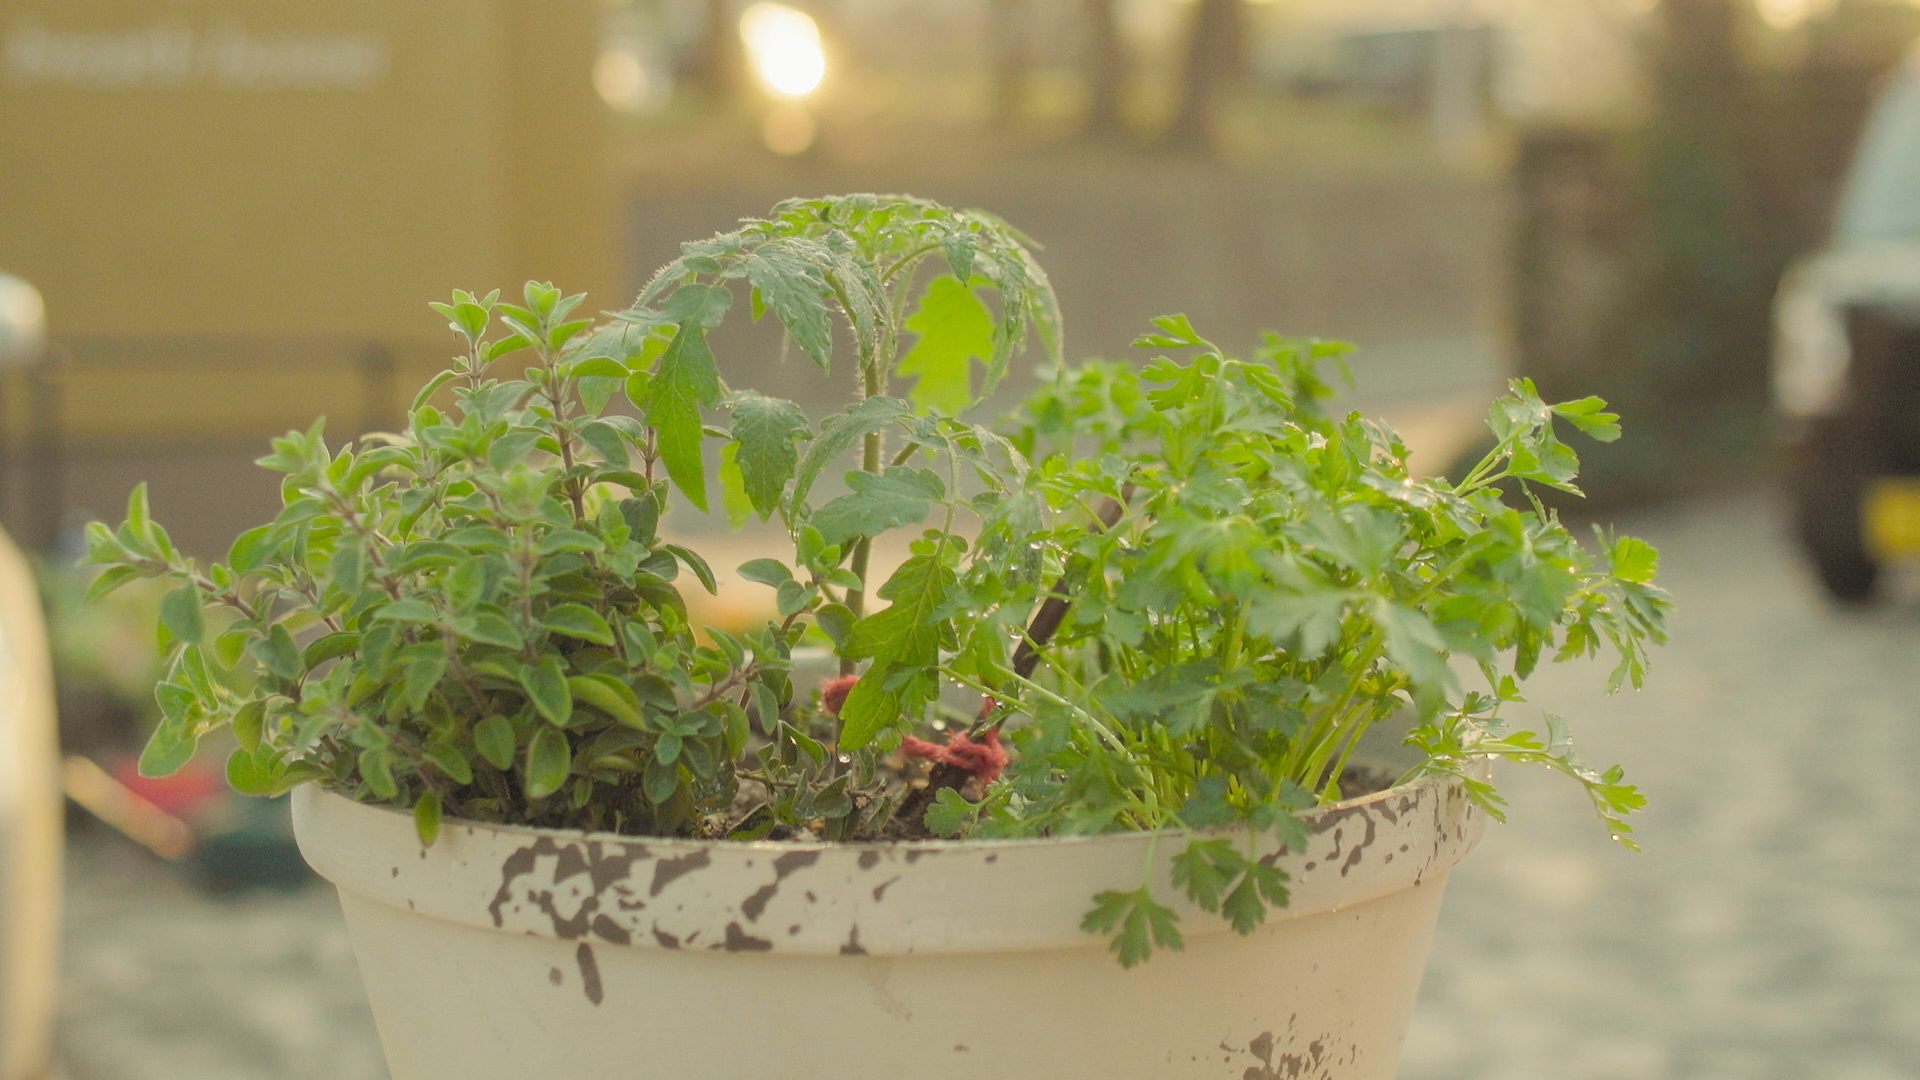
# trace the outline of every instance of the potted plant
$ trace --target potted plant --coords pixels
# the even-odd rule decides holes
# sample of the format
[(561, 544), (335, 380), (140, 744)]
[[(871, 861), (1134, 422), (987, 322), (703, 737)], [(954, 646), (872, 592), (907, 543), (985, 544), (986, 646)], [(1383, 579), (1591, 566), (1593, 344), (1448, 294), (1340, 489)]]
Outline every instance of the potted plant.
[[(284, 474), (285, 509), (205, 568), (177, 553), (136, 489), (124, 525), (89, 530), (97, 593), (139, 576), (173, 579), (160, 616), (171, 659), (145, 769), (177, 769), (209, 730), (231, 728), (230, 780), (243, 792), (294, 792), (302, 850), (338, 886), (396, 1078), (518, 1076), (588, 1071), (667, 1076), (1391, 1076), (1445, 877), (1499, 807), (1482, 765), (1495, 755), (1538, 762), (1573, 774), (1623, 841), (1636, 791), (1579, 763), (1553, 717), (1544, 737), (1503, 725), (1536, 662), (1617, 650), (1614, 684), (1637, 681), (1666, 611), (1649, 546), (1603, 533), (1591, 553), (1528, 494), (1529, 484), (1571, 489), (1576, 459), (1553, 432), (1556, 417), (1605, 439), (1618, 431), (1596, 398), (1549, 407), (1521, 380), (1490, 414), (1498, 446), (1459, 484), (1413, 477), (1392, 431), (1322, 410), (1333, 346), (1269, 339), (1252, 360), (1230, 359), (1178, 317), (1158, 319), (1150, 365), (1063, 365), (1051, 288), (1020, 235), (993, 217), (899, 196), (785, 202), (767, 219), (686, 248), (628, 308), (601, 322), (573, 317), (580, 298), (531, 284), (520, 306), (463, 293), (442, 306), (464, 354), (415, 398), (406, 431), (331, 450), (318, 427), (279, 438), (262, 464)], [(750, 634), (694, 625), (680, 590), (714, 585), (704, 559), (658, 532), (670, 492), (706, 510), (715, 443), (722, 503), (781, 524), (790, 548), (739, 568), (768, 590), (776, 615)], [(723, 386), (707, 343), (737, 290), (823, 373), (834, 367), (836, 312), (853, 347), (854, 402), (816, 424), (795, 404)], [(1033, 331), (1053, 355), (1042, 389), (1000, 429), (963, 421)], [(1393, 774), (1357, 765), (1370, 730), (1413, 753)], [(875, 538), (909, 533), (906, 558), (881, 581)], [(811, 642), (827, 649), (831, 678), (801, 677), (796, 659)], [(838, 493), (820, 482), (855, 461)]]

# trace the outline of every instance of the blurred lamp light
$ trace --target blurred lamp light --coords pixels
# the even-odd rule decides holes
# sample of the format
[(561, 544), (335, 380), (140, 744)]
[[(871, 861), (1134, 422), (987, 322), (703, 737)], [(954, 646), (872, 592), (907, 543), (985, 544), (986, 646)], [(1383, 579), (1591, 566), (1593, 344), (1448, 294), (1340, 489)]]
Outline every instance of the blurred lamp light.
[(624, 112), (636, 113), (645, 111), (653, 99), (653, 80), (646, 67), (634, 52), (620, 48), (609, 48), (600, 52), (593, 69), (593, 84), (600, 97), (611, 107)]
[(1817, 11), (1832, 5), (1822, 0), (1758, 0), (1757, 8), (1764, 21), (1775, 28), (1788, 29), (1803, 23)]
[(39, 357), (46, 344), (45, 306), (40, 293), (26, 281), (0, 271), (0, 369), (30, 363)]
[(825, 59), (818, 27), (812, 18), (805, 13), (778, 3), (760, 2), (748, 7), (740, 21), (740, 30), (757, 75), (776, 92), (793, 97), (800, 97), (814, 90), (825, 76)]

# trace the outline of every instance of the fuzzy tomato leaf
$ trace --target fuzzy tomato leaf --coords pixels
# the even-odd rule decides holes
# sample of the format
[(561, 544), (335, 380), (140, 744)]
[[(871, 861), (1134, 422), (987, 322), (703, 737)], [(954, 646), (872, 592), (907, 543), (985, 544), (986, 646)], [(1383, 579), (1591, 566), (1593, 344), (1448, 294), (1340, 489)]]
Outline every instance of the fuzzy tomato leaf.
[(938, 410), (952, 416), (960, 414), (975, 404), (972, 364), (976, 359), (985, 364), (994, 356), (994, 319), (976, 293), (955, 276), (943, 275), (930, 281), (915, 313), (905, 323), (906, 328), (919, 334), (918, 340), (895, 368), (898, 375), (918, 378), (909, 397), (919, 410)]
[(745, 257), (744, 264), (749, 282), (769, 308), (773, 310), (796, 344), (826, 372), (831, 366), (832, 342), (829, 300), (831, 291), (820, 268), (807, 257), (807, 248), (794, 240), (774, 240)]
[(893, 467), (878, 476), (858, 469), (848, 474), (850, 493), (831, 500), (814, 512), (808, 522), (819, 530), (825, 543), (840, 546), (852, 538), (876, 536), (890, 529), (916, 524), (924, 520), (935, 502), (945, 496), (945, 487), (938, 474), (928, 469)]
[(867, 399), (822, 422), (820, 436), (814, 440), (796, 468), (791, 503), (797, 514), (816, 480), (830, 463), (855, 445), (866, 435), (883, 429), (911, 412), (911, 404), (895, 398), (876, 397)]
[(743, 490), (757, 513), (765, 520), (779, 508), (780, 497), (789, 479), (793, 478), (799, 459), (798, 442), (810, 433), (804, 412), (795, 403), (744, 391), (732, 398), (734, 461), (741, 474)]
[(922, 554), (908, 559), (879, 591), (879, 597), (893, 601), (888, 608), (857, 621), (853, 627), (844, 654), (854, 658), (872, 658), (867, 673), (853, 687), (841, 710), (843, 749), (862, 748), (880, 732), (894, 726), (905, 713), (916, 713), (937, 695), (937, 681), (930, 675), (938, 660), (940, 641), (948, 621), (940, 616), (957, 581), (956, 573), (936, 554)]

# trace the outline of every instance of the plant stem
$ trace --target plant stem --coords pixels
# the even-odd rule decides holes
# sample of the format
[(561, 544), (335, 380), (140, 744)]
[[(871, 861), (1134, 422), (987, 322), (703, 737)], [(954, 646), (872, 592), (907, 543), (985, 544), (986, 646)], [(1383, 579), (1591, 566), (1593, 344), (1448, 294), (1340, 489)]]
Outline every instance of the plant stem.
[[(1012, 666), (1015, 678), (1024, 680), (1031, 676), (1040, 658), (1040, 651), (1053, 637), (1071, 606), (1071, 596), (1085, 567), (1070, 566), (1056, 582), (1032, 618), (1015, 651)], [(1097, 514), (1095, 532), (1105, 532), (1113, 528), (1125, 514), (1134, 487), (1130, 484), (1123, 487), (1120, 499), (1109, 499)], [(970, 733), (978, 736), (992, 708), (993, 696), (988, 696)]]
[[(849, 589), (845, 596), (845, 603), (856, 620), (863, 616), (869, 580), (872, 541), (870, 537), (859, 537), (851, 553), (850, 570), (860, 582), (859, 589)], [(886, 388), (886, 373), (876, 358), (863, 358), (862, 401), (885, 395)], [(867, 433), (863, 441), (863, 470), (876, 474), (881, 471), (884, 452), (883, 431)], [(844, 676), (854, 674), (855, 661), (843, 657), (839, 673)]]
[(1304, 785), (1312, 783), (1318, 778), (1304, 771), (1324, 758), (1323, 749), (1338, 732), (1366, 674), (1384, 652), (1384, 638), (1376, 638), (1363, 649), (1361, 656), (1351, 669), (1352, 674), (1340, 699), (1311, 727), (1285, 765), (1284, 775), (1299, 777)]

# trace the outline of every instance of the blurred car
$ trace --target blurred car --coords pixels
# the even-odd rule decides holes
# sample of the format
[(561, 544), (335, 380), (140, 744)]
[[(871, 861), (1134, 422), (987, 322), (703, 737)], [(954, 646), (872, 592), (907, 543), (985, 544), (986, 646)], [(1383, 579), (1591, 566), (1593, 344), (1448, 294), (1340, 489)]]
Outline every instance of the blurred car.
[(1826, 590), (1838, 600), (1857, 601), (1871, 596), (1879, 571), (1879, 556), (1868, 526), (1870, 501), (1887, 477), (1920, 477), (1920, 50), (1914, 51), (1889, 81), (1874, 107), (1843, 187), (1832, 234), (1825, 249), (1789, 268), (1775, 302), (1773, 389), (1776, 410), (1788, 420), (1792, 452), (1791, 491), (1799, 536)]

